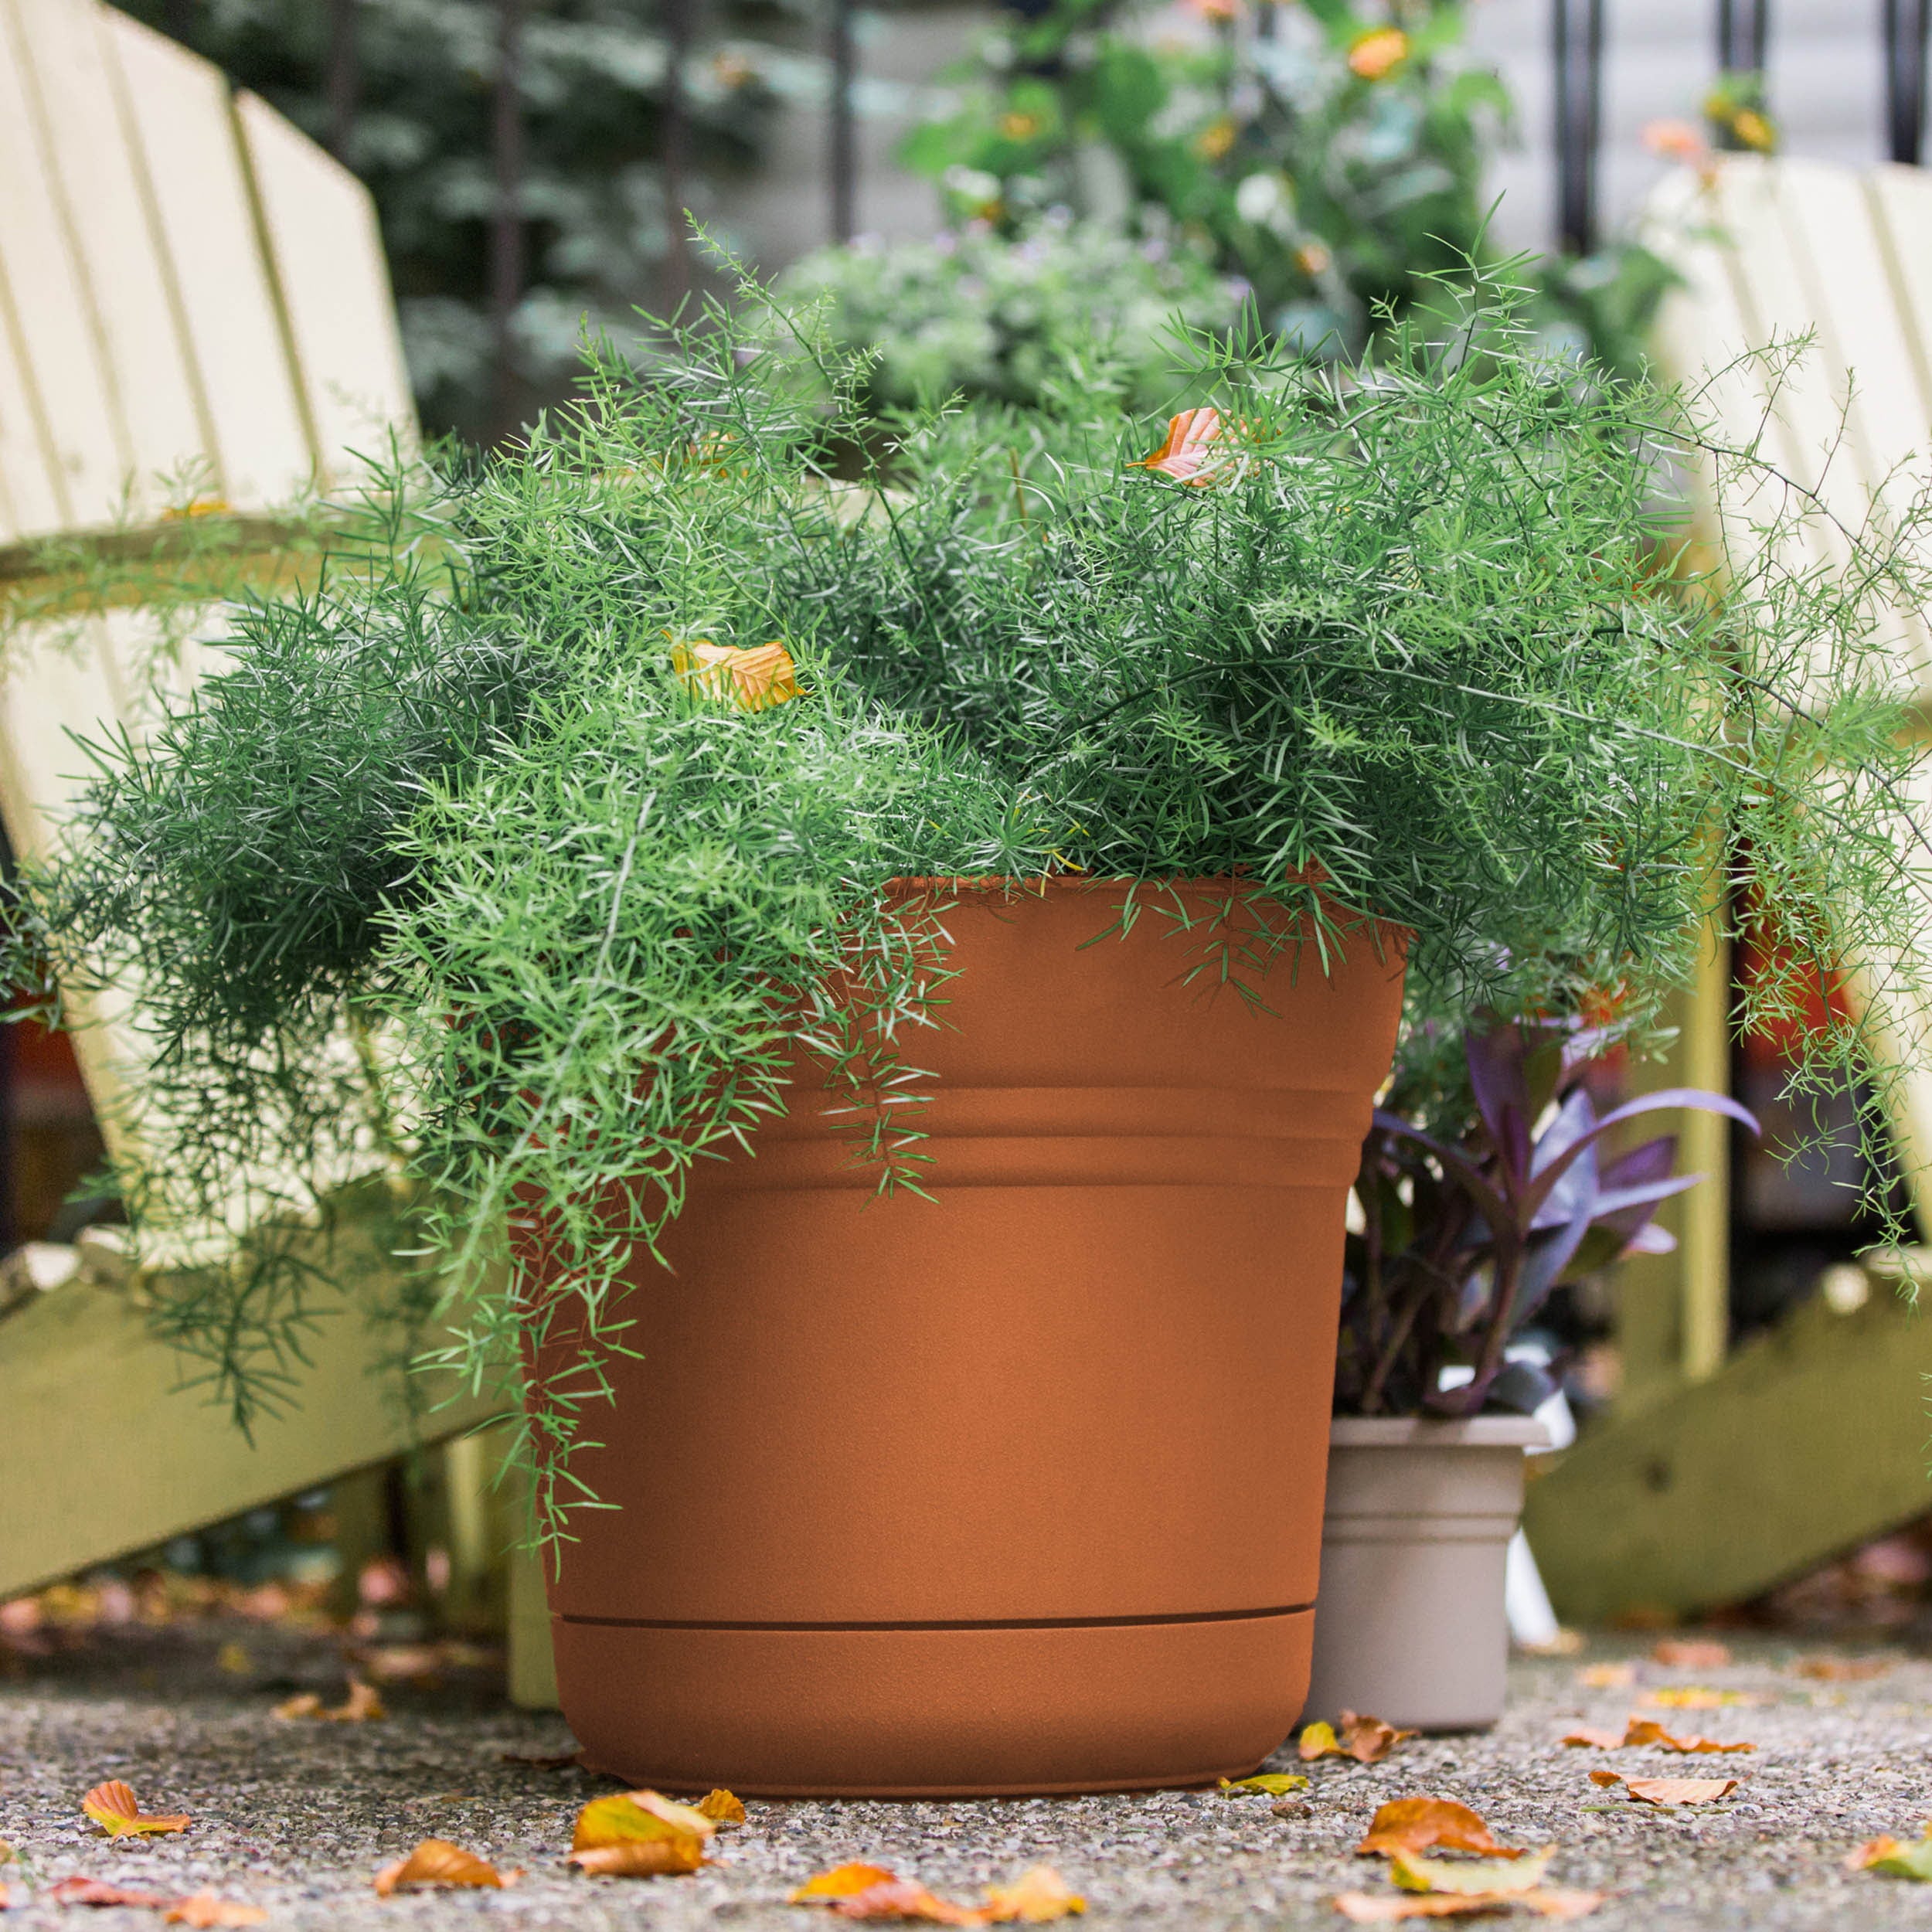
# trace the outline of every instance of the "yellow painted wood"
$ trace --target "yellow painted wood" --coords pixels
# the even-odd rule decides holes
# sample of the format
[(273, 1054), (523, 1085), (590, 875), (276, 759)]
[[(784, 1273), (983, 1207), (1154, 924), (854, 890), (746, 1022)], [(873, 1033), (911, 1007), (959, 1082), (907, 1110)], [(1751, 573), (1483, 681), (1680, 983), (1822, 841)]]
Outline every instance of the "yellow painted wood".
[(526, 1709), (550, 1709), (559, 1706), (551, 1625), (540, 1559), (534, 1550), (518, 1547), (509, 1556), (509, 1690), (512, 1702)]
[[(1682, 1296), (1681, 1372), (1692, 1383), (1715, 1376), (1725, 1361), (1729, 1349), (1729, 1165), (1727, 1124), (1720, 1116), (1696, 1110), (1686, 1111), (1679, 1124), (1679, 1171), (1702, 1175), (1700, 1183), (1684, 1197), (1680, 1215), (1679, 1263)], [(1729, 947), (1714, 928), (1709, 928), (1684, 1019), (1682, 1061), (1686, 1081), (1696, 1087), (1723, 1094), (1730, 1086), (1730, 957)]]
[(3, 278), (0, 280), (0, 536), (10, 543), (29, 533), (46, 531), (59, 525), (62, 509), (54, 485), (53, 463), (43, 421), (27, 386), (19, 328)]
[[(329, 1313), (319, 1325), (310, 1349), (312, 1365), (285, 1414), (260, 1423), (251, 1444), (201, 1390), (182, 1388), (182, 1363), (152, 1340), (139, 1308), (124, 1294), (77, 1282), (40, 1297), (0, 1325), (0, 1598), (311, 1487), (407, 1449), (417, 1438), (386, 1361), (393, 1338), (372, 1332), (356, 1308)], [(466, 1396), (423, 1418), (423, 1439), (433, 1440), (488, 1420), (491, 1403)], [(365, 1243), (371, 1281), (388, 1264)], [(423, 1392), (438, 1400), (448, 1389), (429, 1382)]]
[(356, 458), (384, 456), (391, 430), (410, 436), (413, 412), (374, 205), (363, 185), (256, 97), (244, 91), (235, 99), (236, 115), (249, 158), (267, 249), (275, 268), (326, 487), (355, 481), (360, 468)]
[(187, 357), (126, 125), (119, 111), (104, 43), (104, 10), (92, 0), (0, 0), (0, 34), (9, 34), (32, 110), (32, 134), (53, 185), (64, 245), (86, 297), (130, 494), (128, 511), (137, 518), (156, 515), (166, 499), (157, 479), (206, 461), (211, 442), (196, 372)]
[(220, 494), (235, 509), (257, 509), (287, 502), (311, 485), (316, 464), (281, 319), (278, 292), (263, 257), (253, 203), (225, 81), (219, 71), (131, 19), (109, 11), (107, 39), (122, 106), (134, 131), (142, 176), (186, 338), (206, 397)]
[(1818, 1298), (1735, 1351), (1716, 1374), (1627, 1416), (1600, 1423), (1560, 1457), (1536, 1459), (1545, 1468), (1530, 1484), (1525, 1526), (1558, 1613), (1566, 1623), (1586, 1624), (1652, 1613), (1679, 1615), (1747, 1599), (1927, 1512), (1932, 1504), (1926, 1468), (1926, 1381), (1932, 1373), (1932, 1315), (1914, 1313), (1887, 1285), (1877, 1284), (1862, 1309), (1838, 1315)]

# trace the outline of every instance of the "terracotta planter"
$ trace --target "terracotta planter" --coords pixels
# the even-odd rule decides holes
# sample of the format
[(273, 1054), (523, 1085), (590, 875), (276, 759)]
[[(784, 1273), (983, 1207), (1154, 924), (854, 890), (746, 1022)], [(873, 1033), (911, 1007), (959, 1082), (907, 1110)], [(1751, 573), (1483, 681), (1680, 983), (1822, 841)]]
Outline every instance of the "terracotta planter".
[(1306, 1717), (1333, 1719), (1344, 1709), (1376, 1716), (1404, 1727), (1445, 1732), (1487, 1728), (1503, 1711), (1509, 1637), (1505, 1591), (1507, 1549), (1522, 1509), (1526, 1449), (1548, 1441), (1543, 1425), (1529, 1418), (1497, 1417), (1462, 1421), (1337, 1417), (1332, 1424), (1322, 1540), (1320, 1605)]
[[(1059, 883), (1022, 897), (967, 888), (945, 919), (957, 968), (942, 1029), (920, 1036), (913, 1059), (939, 1074), (921, 1124), (931, 1136), (933, 1199), (882, 1198), (801, 1087), (790, 1114), (760, 1131), (755, 1157), (705, 1166), (665, 1246), (672, 1273), (644, 1265), (628, 1311), (642, 1360), (619, 1364), (616, 1410), (594, 1413), (581, 1473), (618, 1510), (580, 1515), (551, 1594), (562, 1703), (590, 1763), (641, 1784), (777, 1794), (961, 1794), (1152, 1787), (1251, 1769), (1287, 1733), (1302, 1703), (1311, 1640), (1346, 1191), (1393, 1046), (1401, 998), (1400, 954), (1358, 934), (1333, 977), (1282, 961), (1264, 983), (1273, 1014), (1182, 978), (1201, 954), (1150, 906), (1130, 937), (1086, 944), (1113, 922), (1119, 886)], [(1226, 892), (1185, 888), (1197, 910)]]

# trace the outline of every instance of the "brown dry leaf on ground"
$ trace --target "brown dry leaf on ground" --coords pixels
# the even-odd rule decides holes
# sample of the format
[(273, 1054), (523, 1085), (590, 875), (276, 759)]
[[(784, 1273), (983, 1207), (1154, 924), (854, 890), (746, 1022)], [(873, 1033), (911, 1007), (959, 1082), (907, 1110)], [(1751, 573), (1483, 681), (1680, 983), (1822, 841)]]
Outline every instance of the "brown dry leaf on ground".
[(170, 1902), (163, 1896), (96, 1879), (73, 1875), (56, 1883), (43, 1896), (46, 1903), (63, 1906), (118, 1906), (161, 1908)]
[[(0, 1911), (12, 1909), (15, 1903), (9, 1888), (3, 1883), (0, 1883)], [(24, 1899), (19, 1902), (24, 1905)]]
[(1298, 1753), (1303, 1762), (1311, 1762), (1331, 1755), (1346, 1756), (1365, 1764), (1382, 1762), (1396, 1744), (1418, 1735), (1416, 1731), (1400, 1730), (1379, 1718), (1345, 1710), (1340, 1713), (1340, 1730), (1323, 1720), (1304, 1726), (1298, 1743)]
[(722, 1829), (741, 1825), (747, 1821), (746, 1809), (741, 1800), (727, 1789), (714, 1788), (695, 1808), (701, 1815), (712, 1820), (717, 1828)]
[(1738, 1779), (1688, 1779), (1626, 1778), (1614, 1772), (1594, 1770), (1589, 1774), (1592, 1782), (1602, 1786), (1622, 1785), (1629, 1796), (1645, 1803), (1663, 1806), (1689, 1805), (1718, 1801), (1738, 1787)]
[(1843, 1682), (1865, 1681), (1884, 1675), (1893, 1668), (1891, 1660), (1876, 1658), (1849, 1659), (1828, 1656), (1798, 1660), (1790, 1667), (1794, 1675), (1821, 1682)]
[(204, 1891), (182, 1899), (168, 1908), (163, 1916), (164, 1923), (178, 1923), (196, 1928), (228, 1928), (248, 1927), (266, 1923), (269, 1913), (258, 1906), (221, 1899), (212, 1892)]
[(345, 1702), (339, 1706), (321, 1709), (318, 1714), (322, 1721), (356, 1723), (386, 1719), (388, 1713), (379, 1692), (362, 1679), (351, 1678)]
[(1552, 1888), (1520, 1894), (1491, 1894), (1464, 1896), (1443, 1893), (1379, 1895), (1350, 1893), (1337, 1896), (1334, 1905), (1353, 1923), (1385, 1923), (1417, 1918), (1444, 1918), (1494, 1914), (1520, 1906), (1552, 1920), (1570, 1920), (1587, 1916), (1604, 1903), (1604, 1893)]
[(1073, 1892), (1053, 1867), (1039, 1865), (1031, 1867), (1009, 1886), (991, 1883), (985, 1888), (988, 1905), (981, 1916), (986, 1923), (1045, 1923), (1085, 1913), (1085, 1898)]
[(188, 1829), (192, 1820), (188, 1815), (143, 1815), (134, 1791), (124, 1781), (113, 1779), (96, 1786), (83, 1796), (82, 1811), (111, 1836), (179, 1832)]
[(379, 1896), (387, 1896), (400, 1889), (423, 1887), (465, 1887), (498, 1889), (513, 1883), (522, 1876), (519, 1869), (502, 1872), (485, 1859), (446, 1840), (426, 1838), (406, 1858), (384, 1868), (374, 1877), (374, 1888)]
[(323, 1709), (321, 1699), (315, 1692), (302, 1692), (274, 1706), (271, 1714), (278, 1720), (291, 1721), (319, 1717)]
[(1575, 1681), (1582, 1687), (1599, 1689), (1618, 1689), (1628, 1687), (1634, 1683), (1636, 1674), (1635, 1665), (1627, 1662), (1604, 1662), (1582, 1668), (1575, 1673)]
[(1726, 1668), (1732, 1662), (1732, 1652), (1726, 1644), (1714, 1640), (1670, 1638), (1658, 1641), (1650, 1654), (1653, 1662), (1666, 1667), (1700, 1671)]
[(909, 1921), (973, 1927), (985, 1922), (977, 1911), (943, 1900), (917, 1883), (894, 1879), (830, 1902), (832, 1911), (849, 1919)]
[(1562, 1741), (1565, 1746), (1607, 1750), (1653, 1747), (1683, 1755), (1753, 1752), (1757, 1747), (1750, 1743), (1723, 1743), (1696, 1735), (1679, 1739), (1655, 1720), (1631, 1715), (1621, 1734), (1611, 1730), (1583, 1727), (1566, 1735)]
[(1515, 1859), (1527, 1855), (1498, 1842), (1480, 1815), (1458, 1801), (1439, 1798), (1422, 1797), (1393, 1801), (1381, 1806), (1375, 1814), (1366, 1836), (1355, 1849), (1357, 1855), (1411, 1855), (1436, 1848), (1487, 1856)]
[(815, 1875), (789, 1895), (789, 1902), (794, 1903), (831, 1900), (856, 1895), (878, 1885), (898, 1883), (896, 1874), (889, 1869), (862, 1862), (847, 1862)]
[(594, 1799), (580, 1809), (573, 1832), (571, 1859), (586, 1871), (602, 1876), (648, 1876), (694, 1872), (704, 1862), (705, 1851), (717, 1827), (713, 1818), (699, 1808), (676, 1802), (648, 1789)]
[(1226, 1798), (1256, 1794), (1278, 1797), (1309, 1787), (1310, 1781), (1304, 1774), (1264, 1773), (1235, 1781), (1221, 1777), (1219, 1787), (1220, 1794)]
[(1929, 1823), (1919, 1841), (1902, 1841), (1888, 1834), (1868, 1842), (1849, 1855), (1843, 1862), (1847, 1870), (1870, 1869), (1886, 1876), (1905, 1878), (1920, 1882), (1932, 1880), (1932, 1823)]

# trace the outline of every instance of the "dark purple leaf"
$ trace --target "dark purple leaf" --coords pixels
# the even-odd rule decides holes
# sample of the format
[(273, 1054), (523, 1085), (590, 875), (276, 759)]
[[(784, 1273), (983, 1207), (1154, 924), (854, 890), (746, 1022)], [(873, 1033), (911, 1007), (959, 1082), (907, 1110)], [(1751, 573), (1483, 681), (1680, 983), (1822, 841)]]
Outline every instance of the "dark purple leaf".
[(1527, 1051), (1521, 1027), (1511, 1022), (1479, 1029), (1472, 1024), (1465, 1037), (1465, 1055), (1475, 1101), (1507, 1175), (1519, 1179), (1527, 1174), (1529, 1160), (1531, 1120), (1526, 1065)]
[(1760, 1131), (1753, 1116), (1738, 1103), (1727, 1097), (1699, 1089), (1665, 1089), (1627, 1102), (1600, 1120), (1586, 1136), (1565, 1149), (1529, 1181), (1526, 1204), (1533, 1213), (1587, 1146), (1607, 1131), (1643, 1114), (1668, 1109), (1693, 1108), (1719, 1113), (1742, 1124), (1755, 1134)]

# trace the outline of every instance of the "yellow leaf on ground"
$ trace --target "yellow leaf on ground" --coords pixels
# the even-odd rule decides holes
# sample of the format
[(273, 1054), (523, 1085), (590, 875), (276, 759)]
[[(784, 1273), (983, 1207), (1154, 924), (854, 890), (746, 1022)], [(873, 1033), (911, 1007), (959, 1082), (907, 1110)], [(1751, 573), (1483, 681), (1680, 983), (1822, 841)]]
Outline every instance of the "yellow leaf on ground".
[(521, 1871), (502, 1872), (480, 1857), (447, 1841), (431, 1838), (423, 1841), (406, 1858), (384, 1868), (374, 1879), (374, 1889), (385, 1897), (400, 1889), (433, 1887), (462, 1887), (497, 1889), (514, 1883), (522, 1875)]
[(716, 1787), (694, 1808), (704, 1816), (712, 1820), (717, 1828), (727, 1828), (745, 1823), (747, 1817), (743, 1803), (731, 1791)]
[(1386, 1757), (1395, 1745), (1418, 1735), (1414, 1730), (1402, 1730), (1379, 1718), (1344, 1710), (1340, 1715), (1339, 1728), (1321, 1720), (1304, 1727), (1297, 1747), (1302, 1761), (1311, 1762), (1330, 1755), (1347, 1756), (1362, 1764), (1378, 1763)]
[(895, 1879), (830, 1902), (833, 1912), (852, 1920), (910, 1921), (962, 1926), (979, 1925), (985, 1922), (981, 1913), (940, 1899), (925, 1887), (913, 1882)]
[(1794, 1674), (1821, 1682), (1859, 1682), (1886, 1675), (1893, 1665), (1888, 1659), (1871, 1658), (1849, 1659), (1832, 1657), (1822, 1657), (1798, 1660), (1791, 1667)]
[(322, 1702), (319, 1696), (313, 1692), (304, 1692), (294, 1696), (274, 1706), (272, 1715), (278, 1719), (290, 1721), (320, 1717), (322, 1711)]
[(847, 1862), (816, 1875), (789, 1894), (791, 1903), (828, 1900), (855, 1896), (878, 1885), (898, 1883), (896, 1874), (889, 1869), (862, 1862)]
[(1604, 1786), (1622, 1785), (1629, 1796), (1645, 1803), (1663, 1806), (1675, 1806), (1716, 1802), (1737, 1788), (1738, 1779), (1687, 1779), (1627, 1778), (1611, 1771), (1595, 1770), (1590, 1774), (1592, 1782)]
[(580, 1810), (573, 1832), (573, 1851), (578, 1852), (627, 1842), (685, 1839), (693, 1842), (692, 1869), (716, 1828), (713, 1819), (699, 1809), (667, 1798), (655, 1791), (642, 1790), (593, 1800)]
[(1925, 1835), (1916, 1841), (1905, 1842), (1888, 1835), (1871, 1840), (1847, 1856), (1844, 1862), (1848, 1869), (1870, 1869), (1881, 1874), (1921, 1882), (1932, 1881), (1932, 1825), (1927, 1825)]
[(1298, 1743), (1298, 1753), (1303, 1762), (1312, 1762), (1331, 1754), (1341, 1754), (1341, 1747), (1335, 1729), (1327, 1721), (1315, 1721), (1303, 1727)]
[(143, 1815), (134, 1793), (124, 1781), (107, 1781), (89, 1791), (81, 1800), (82, 1810), (111, 1836), (179, 1832), (188, 1829), (192, 1820), (187, 1815)]
[(1760, 1700), (1743, 1692), (1717, 1689), (1702, 1686), (1665, 1688), (1647, 1694), (1641, 1701), (1651, 1708), (1682, 1709), (1704, 1709), (1753, 1706)]
[(702, 1842), (688, 1834), (655, 1839), (635, 1838), (573, 1851), (568, 1859), (591, 1876), (624, 1877), (680, 1876), (696, 1871), (704, 1862)]
[(1029, 1869), (1010, 1886), (990, 1884), (985, 1888), (988, 1905), (979, 1917), (986, 1923), (1043, 1923), (1085, 1913), (1085, 1899), (1073, 1892), (1054, 1868), (1039, 1864)]
[(229, 1928), (253, 1926), (266, 1923), (269, 1916), (266, 1910), (258, 1906), (221, 1899), (212, 1892), (204, 1891), (179, 1900), (163, 1913), (164, 1923), (178, 1923), (196, 1928)]
[(318, 1714), (323, 1721), (356, 1723), (385, 1719), (387, 1710), (379, 1692), (363, 1679), (351, 1678), (347, 1697), (342, 1705), (321, 1709)]
[(1403, 1852), (1395, 1852), (1390, 1859), (1390, 1876), (1396, 1885), (1409, 1892), (1494, 1896), (1536, 1890), (1556, 1852), (1554, 1846), (1536, 1853), (1523, 1853), (1513, 1859), (1482, 1859), (1458, 1861), (1427, 1858)]
[(1732, 1654), (1726, 1644), (1713, 1640), (1668, 1638), (1658, 1641), (1650, 1653), (1653, 1662), (1668, 1668), (1701, 1671), (1726, 1668), (1732, 1662)]
[(1223, 1777), (1219, 1781), (1219, 1792), (1224, 1798), (1256, 1793), (1277, 1797), (1308, 1787), (1311, 1781), (1304, 1774), (1277, 1772), (1260, 1774), (1234, 1781)]
[(1527, 1854), (1498, 1842), (1480, 1815), (1458, 1801), (1438, 1798), (1421, 1797), (1393, 1801), (1381, 1806), (1374, 1815), (1366, 1836), (1355, 1849), (1357, 1855), (1413, 1855), (1437, 1848), (1497, 1858), (1519, 1859)]

